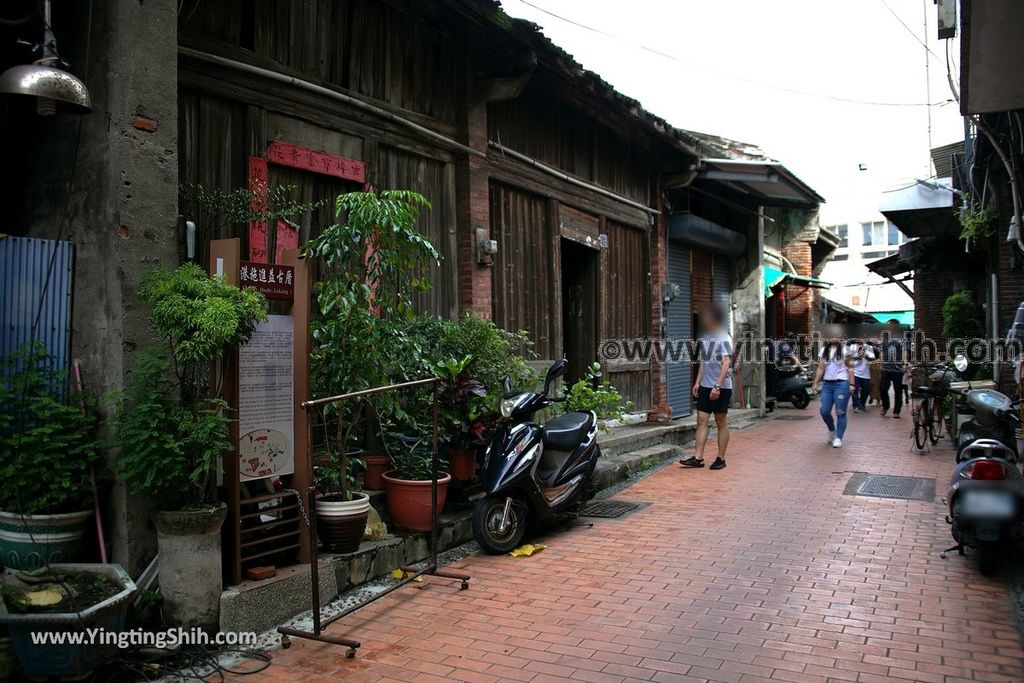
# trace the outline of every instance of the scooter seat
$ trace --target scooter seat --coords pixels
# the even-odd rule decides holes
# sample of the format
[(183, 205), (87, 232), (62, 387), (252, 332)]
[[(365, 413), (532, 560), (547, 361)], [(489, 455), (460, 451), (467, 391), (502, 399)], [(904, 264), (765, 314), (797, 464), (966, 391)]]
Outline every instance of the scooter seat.
[(544, 425), (542, 437), (545, 448), (565, 452), (573, 452), (585, 439), (587, 434), (593, 426), (593, 418), (591, 413), (577, 412), (570, 412), (549, 421)]

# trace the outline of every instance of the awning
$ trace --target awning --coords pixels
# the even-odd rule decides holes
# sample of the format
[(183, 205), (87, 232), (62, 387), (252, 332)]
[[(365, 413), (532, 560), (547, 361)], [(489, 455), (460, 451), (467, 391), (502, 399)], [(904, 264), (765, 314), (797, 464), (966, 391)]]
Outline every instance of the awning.
[(892, 278), (898, 275), (909, 272), (914, 269), (911, 265), (901, 260), (899, 252), (864, 264), (867, 269), (883, 277)]
[(915, 313), (912, 309), (908, 311), (897, 311), (875, 312), (870, 313), (879, 323), (885, 323), (892, 319), (896, 319), (900, 325), (914, 326)]
[(828, 288), (832, 286), (832, 283), (814, 277), (784, 272), (778, 269), (768, 266), (762, 266), (763, 273), (765, 298), (772, 296), (771, 288), (787, 280), (810, 287), (823, 288)]
[(962, 230), (954, 209), (954, 194), (949, 177), (927, 181), (917, 180), (909, 184), (885, 191), (882, 196), (879, 209), (884, 216), (895, 224), (898, 229), (909, 237), (944, 236), (958, 236)]
[(738, 192), (753, 197), (760, 205), (785, 207), (814, 208), (824, 202), (823, 198), (780, 163), (767, 161), (724, 159), (702, 159), (698, 177), (717, 182)]

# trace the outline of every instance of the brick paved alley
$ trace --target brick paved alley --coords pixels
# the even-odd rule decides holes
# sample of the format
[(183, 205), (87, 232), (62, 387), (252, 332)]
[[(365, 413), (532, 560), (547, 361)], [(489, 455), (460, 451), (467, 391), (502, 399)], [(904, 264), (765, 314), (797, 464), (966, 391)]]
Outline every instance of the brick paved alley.
[[(593, 681), (597, 683), (715, 681), (1019, 681), (1024, 680), (1021, 649), (1005, 585), (981, 576), (971, 558), (940, 559), (938, 553), (951, 542), (940, 501), (953, 461), (947, 448), (923, 456), (910, 452), (910, 419), (881, 419), (875, 411), (852, 416), (845, 447), (837, 451), (825, 445), (825, 431), (813, 406), (806, 411), (782, 410), (783, 414), (813, 417), (805, 420), (769, 420), (735, 434), (727, 470), (684, 471), (673, 465), (618, 495), (651, 504), (620, 519), (597, 521), (594, 528), (554, 534), (543, 539), (550, 547), (533, 558), (471, 556), (457, 564), (473, 574), (472, 589), (460, 593), (457, 585), (428, 579), (420, 589), (406, 588), (332, 627), (330, 633), (356, 636), (364, 644), (356, 660), (345, 660), (344, 649), (295, 639), (290, 650), (276, 650), (264, 678), (294, 681), (340, 679), (348, 681)], [(843, 496), (844, 486), (854, 471), (935, 477), (935, 503)]]

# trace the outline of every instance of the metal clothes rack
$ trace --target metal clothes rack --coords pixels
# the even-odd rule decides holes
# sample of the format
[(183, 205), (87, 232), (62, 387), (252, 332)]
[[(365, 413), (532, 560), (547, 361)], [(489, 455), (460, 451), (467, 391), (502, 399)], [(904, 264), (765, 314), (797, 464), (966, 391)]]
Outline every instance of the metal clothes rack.
[[(379, 593), (369, 597), (335, 615), (324, 618), (321, 611), (319, 582), (316, 519), (316, 487), (311, 485), (306, 493), (309, 530), (309, 555), (313, 620), (313, 631), (284, 626), (277, 628), (283, 648), (289, 648), (291, 636), (349, 647), (345, 657), (353, 658), (362, 643), (350, 638), (325, 634), (324, 630), (332, 624), (413, 581), (426, 575), (461, 581), (461, 589), (466, 590), (469, 586), (470, 575), (462, 572), (439, 569), (437, 559), (438, 513), (437, 509), (438, 461), (438, 403), (441, 378), (434, 377), (425, 379), (406, 382), (302, 402), (301, 407), (305, 410), (330, 403), (342, 403), (347, 400), (392, 391), (432, 385), (433, 393), (432, 417), (431, 512), (430, 553), (427, 567), (417, 570), (402, 566), (404, 577), (396, 584)], [(309, 426), (307, 436), (308, 446), (312, 447), (312, 428)]]

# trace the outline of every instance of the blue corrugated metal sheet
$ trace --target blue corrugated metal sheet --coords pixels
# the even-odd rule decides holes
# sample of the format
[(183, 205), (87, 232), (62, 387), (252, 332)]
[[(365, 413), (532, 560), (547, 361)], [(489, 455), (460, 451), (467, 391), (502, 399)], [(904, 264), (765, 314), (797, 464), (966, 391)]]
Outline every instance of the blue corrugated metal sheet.
[[(668, 243), (667, 265), (667, 279), (670, 284), (679, 286), (679, 290), (673, 301), (668, 304), (667, 317), (667, 338), (678, 344), (691, 339), (693, 335), (692, 315), (690, 250), (686, 245), (672, 241)], [(691, 414), (692, 367), (686, 362), (670, 362), (666, 364), (668, 400), (674, 418), (686, 416)], [(687, 359), (684, 352), (683, 360)]]
[(33, 339), (42, 342), (58, 367), (66, 369), (69, 365), (71, 328), (71, 305), (74, 259), (73, 245), (69, 242), (29, 238), (0, 236), (0, 356), (8, 355), (23, 344)]

